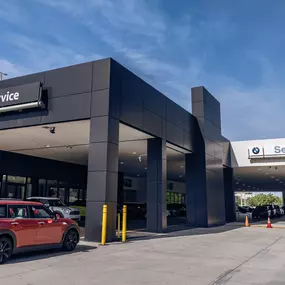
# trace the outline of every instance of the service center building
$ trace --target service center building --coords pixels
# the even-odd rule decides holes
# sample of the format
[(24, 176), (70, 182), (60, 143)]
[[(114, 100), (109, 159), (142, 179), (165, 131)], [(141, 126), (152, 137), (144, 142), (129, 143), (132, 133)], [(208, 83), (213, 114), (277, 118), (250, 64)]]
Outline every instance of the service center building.
[[(101, 228), (102, 208), (105, 203), (108, 207), (108, 240), (115, 238), (117, 207), (127, 202), (146, 203), (146, 228), (151, 231), (162, 232), (167, 226), (167, 203), (183, 203), (186, 208), (186, 223), (191, 226), (202, 227), (221, 225), (234, 219), (233, 171), (231, 167), (229, 142), (221, 134), (221, 124), (220, 103), (203, 87), (192, 88), (192, 115), (114, 60), (108, 58), (101, 60), (5, 80), (0, 82), (0, 197), (25, 199), (31, 196), (47, 196), (58, 197), (68, 204), (77, 201), (86, 202), (85, 237), (89, 240), (100, 240)], [(132, 184), (140, 185), (133, 189)]]

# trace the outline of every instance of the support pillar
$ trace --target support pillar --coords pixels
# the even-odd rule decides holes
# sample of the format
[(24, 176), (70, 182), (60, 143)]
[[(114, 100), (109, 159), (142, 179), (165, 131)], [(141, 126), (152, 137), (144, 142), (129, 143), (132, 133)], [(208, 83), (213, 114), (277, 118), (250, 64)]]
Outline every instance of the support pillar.
[(224, 188), (225, 194), (224, 192), (225, 202), (225, 206), (226, 222), (234, 222), (236, 218), (235, 207), (235, 201), (234, 188), (233, 181), (234, 183), (233, 175), (234, 177), (233, 170), (233, 169), (229, 167), (230, 168), (225, 168), (223, 169), (224, 183)]
[(92, 241), (100, 241), (101, 237), (101, 231), (102, 211), (104, 203), (108, 206), (107, 223), (107, 241), (110, 241), (114, 239), (116, 235), (117, 194), (118, 190), (118, 169), (119, 155), (118, 150), (119, 124), (118, 120), (108, 116), (92, 117), (90, 124), (90, 138), (88, 160), (87, 198), (86, 221), (85, 239)]
[(122, 207), (124, 202), (124, 174), (123, 172), (119, 172), (118, 175), (118, 187), (117, 200), (118, 204)]
[(149, 139), (147, 146), (148, 163), (147, 176), (147, 230), (154, 232), (162, 232), (167, 226), (166, 206), (167, 170), (166, 145), (166, 141), (162, 139), (157, 138), (153, 139)]
[(191, 226), (204, 227), (208, 227), (207, 218), (207, 201), (206, 188), (205, 169), (205, 165), (204, 160), (199, 156), (204, 153), (195, 152), (194, 154), (185, 154), (185, 165), (186, 187), (186, 199), (187, 223)]

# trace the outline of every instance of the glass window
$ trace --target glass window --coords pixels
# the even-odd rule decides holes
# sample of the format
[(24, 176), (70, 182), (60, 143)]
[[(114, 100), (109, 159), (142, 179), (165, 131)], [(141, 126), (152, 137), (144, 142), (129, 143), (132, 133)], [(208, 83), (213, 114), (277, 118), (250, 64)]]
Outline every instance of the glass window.
[(26, 198), (28, 198), (32, 196), (32, 184), (28, 184), (27, 186), (26, 193)]
[(18, 198), (17, 195), (17, 189), (16, 185), (10, 184), (8, 184), (7, 187), (7, 197), (10, 198)]
[(181, 194), (181, 204), (185, 204), (186, 203), (185, 198), (185, 194)]
[(7, 207), (5, 205), (1, 205), (0, 208), (0, 218), (6, 218), (6, 211)]
[(175, 195), (174, 194), (176, 193), (170, 192), (171, 196), (170, 195), (170, 200), (171, 202), (169, 203), (174, 204), (175, 202)]
[(137, 200), (137, 191), (133, 190), (125, 190), (124, 193), (124, 200), (127, 202), (136, 202)]
[(58, 191), (59, 192), (58, 197), (61, 201), (65, 202), (66, 200), (65, 196), (65, 192), (66, 188), (59, 188)]
[(2, 178), (1, 193), (1, 197), (7, 197), (6, 193), (5, 189), (6, 191), (6, 175), (3, 175)]
[(169, 204), (170, 202), (170, 193), (168, 190), (166, 193), (166, 203)]
[(14, 176), (10, 176), (10, 174), (7, 178), (7, 182), (21, 184), (26, 184), (26, 177)]
[(48, 200), (48, 203), (50, 207), (61, 207), (66, 205), (62, 202), (62, 201), (58, 199), (53, 199), (55, 200)]
[(82, 201), (86, 200), (86, 189), (80, 189), (79, 192), (79, 200), (84, 200)]
[(69, 191), (69, 202), (72, 203), (76, 201), (77, 199), (78, 201), (78, 191), (79, 191), (78, 189), (70, 188)]
[(33, 206), (31, 207), (32, 209), (32, 217), (38, 219), (51, 218), (51, 215), (50, 214), (44, 207), (40, 206)]
[(20, 191), (20, 197), (23, 201), (25, 198), (25, 186), (24, 185), (22, 186), (17, 186), (19, 190), (17, 191)]
[(39, 196), (41, 196), (45, 197), (46, 195), (46, 180), (44, 179), (39, 179)]
[(27, 206), (21, 205), (13, 205), (8, 207), (9, 218), (18, 219), (29, 218), (29, 214)]
[(58, 184), (56, 180), (47, 180), (47, 192), (48, 190), (47, 195), (49, 197), (59, 197), (57, 196), (58, 194)]
[(181, 194), (179, 192), (177, 195), (177, 203), (180, 204), (181, 204)]
[(48, 190), (47, 197), (50, 197), (57, 198), (57, 187), (51, 187), (53, 186), (49, 187), (48, 186)]

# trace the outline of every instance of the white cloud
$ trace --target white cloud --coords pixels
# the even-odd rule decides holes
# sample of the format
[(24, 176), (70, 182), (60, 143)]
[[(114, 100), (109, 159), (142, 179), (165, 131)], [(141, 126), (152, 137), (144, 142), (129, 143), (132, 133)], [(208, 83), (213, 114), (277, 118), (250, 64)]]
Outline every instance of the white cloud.
[[(6, 42), (9, 42), (9, 44), (20, 50), (22, 55), (22, 59), (25, 63), (26, 68), (21, 68), (21, 74), (25, 73), (32, 73), (56, 68), (88, 61), (96, 60), (103, 57), (102, 55), (94, 53), (84, 55), (64, 46), (57, 46), (43, 42), (15, 33), (10, 33), (5, 35)], [(19, 74), (13, 71), (10, 76), (16, 76)], [(5, 72), (9, 72), (5, 70)]]
[[(63, 66), (107, 56), (118, 57), (123, 64), (139, 71), (139, 75), (156, 87), (185, 108), (191, 110), (190, 88), (199, 85), (203, 85), (222, 102), (224, 134), (231, 139), (247, 139), (285, 134), (285, 129), (277, 123), (273, 125), (272, 122), (278, 122), (281, 118), (285, 119), (282, 106), (285, 102), (279, 95), (277, 100), (272, 94), (284, 94), (285, 85), (276, 79), (280, 77), (275, 71), (269, 59), (253, 50), (247, 51), (247, 56), (256, 62), (260, 69), (262, 80), (258, 86), (251, 88), (227, 74), (219, 74), (213, 71), (208, 71), (206, 67), (209, 54), (205, 52), (212, 53), (216, 42), (221, 43), (235, 38), (237, 27), (230, 21), (226, 17), (207, 21), (193, 22), (191, 16), (185, 16), (173, 22), (162, 13), (155, 8), (155, 1), (151, 2), (140, 0), (119, 0), (115, 1), (107, 0), (33, 0), (55, 9), (59, 12), (63, 13), (63, 17), (70, 17), (82, 27), (88, 28), (94, 35), (94, 41), (106, 46), (106, 54), (87, 54), (75, 50), (66, 44), (62, 45), (53, 45), (46, 42), (38, 42), (31, 38), (16, 34), (5, 35), (5, 40), (23, 52), (22, 56), (29, 64), (29, 69), (36, 71)], [(204, 55), (199, 51), (205, 46), (209, 45), (208, 49), (204, 49)], [(151, 3), (151, 7), (147, 4)]]
[[(25, 68), (9, 61), (5, 59), (0, 59), (0, 71), (7, 74), (7, 78), (12, 77), (20, 76), (26, 73), (30, 73), (28, 72), (30, 71)], [(5, 77), (6, 79), (6, 76)]]

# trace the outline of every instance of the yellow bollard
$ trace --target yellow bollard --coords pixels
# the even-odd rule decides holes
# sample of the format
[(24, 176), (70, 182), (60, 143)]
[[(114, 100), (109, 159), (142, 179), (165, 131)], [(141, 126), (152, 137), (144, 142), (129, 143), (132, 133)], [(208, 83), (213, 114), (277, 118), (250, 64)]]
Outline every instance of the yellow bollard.
[(123, 217), (122, 232), (122, 242), (126, 242), (127, 234), (127, 207), (125, 204), (123, 207)]
[(249, 227), (249, 223), (248, 216), (246, 216), (245, 223), (245, 227)]
[(102, 227), (101, 240), (101, 244), (104, 245), (106, 244), (107, 227), (107, 205), (105, 205), (103, 206), (102, 223)]
[(119, 212), (117, 215), (118, 220), (117, 233), (117, 237), (120, 238), (121, 228), (120, 230), (121, 221), (121, 217), (119, 216), (121, 216)]

